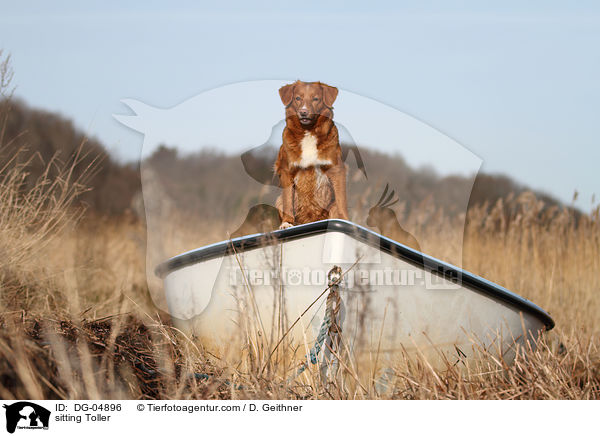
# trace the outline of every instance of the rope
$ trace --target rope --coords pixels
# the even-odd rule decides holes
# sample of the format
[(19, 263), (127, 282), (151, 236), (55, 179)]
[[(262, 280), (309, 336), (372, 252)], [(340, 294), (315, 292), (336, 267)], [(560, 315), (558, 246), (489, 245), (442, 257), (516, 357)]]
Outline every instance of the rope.
[[(328, 273), (328, 283), (329, 293), (327, 297), (325, 315), (320, 328), (319, 333), (312, 348), (310, 349), (306, 359), (294, 375), (288, 379), (288, 383), (292, 381), (306, 370), (310, 364), (318, 364), (318, 354), (319, 356), (326, 338), (329, 335), (331, 347), (335, 344), (335, 349), (339, 346), (342, 330), (338, 320), (338, 316), (341, 305), (341, 301), (339, 291), (339, 285), (343, 277), (342, 270), (339, 266), (335, 265)], [(206, 381), (212, 376), (202, 373), (194, 373), (189, 375), (197, 380)], [(237, 389), (243, 389), (243, 385), (233, 385)], [(224, 381), (225, 385), (230, 385), (230, 381)]]
[(342, 271), (340, 267), (336, 265), (328, 272), (328, 283), (330, 290), (326, 302), (326, 311), (318, 334), (314, 344), (310, 350), (306, 360), (300, 367), (296, 373), (289, 381), (293, 380), (305, 371), (310, 364), (316, 364), (318, 361), (318, 356), (322, 349), (325, 339), (328, 335), (332, 340), (332, 344), (335, 336), (338, 340), (334, 342), (338, 345), (341, 332), (341, 327), (338, 322), (338, 316), (341, 304), (339, 289), (339, 284), (342, 278)]

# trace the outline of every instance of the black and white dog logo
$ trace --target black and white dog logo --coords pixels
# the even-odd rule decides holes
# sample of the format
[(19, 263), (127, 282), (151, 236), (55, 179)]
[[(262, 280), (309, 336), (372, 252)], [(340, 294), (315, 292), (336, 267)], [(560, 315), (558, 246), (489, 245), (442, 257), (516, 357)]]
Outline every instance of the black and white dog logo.
[(22, 429), (48, 429), (50, 416), (50, 411), (34, 403), (25, 401), (21, 401), (8, 405), (2, 405), (6, 410), (6, 428), (9, 433), (14, 433), (17, 428)]

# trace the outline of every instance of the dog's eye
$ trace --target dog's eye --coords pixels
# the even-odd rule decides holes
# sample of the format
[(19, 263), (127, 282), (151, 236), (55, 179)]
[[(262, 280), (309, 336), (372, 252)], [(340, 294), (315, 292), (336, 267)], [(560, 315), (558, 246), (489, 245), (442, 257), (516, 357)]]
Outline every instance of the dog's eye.
[(315, 97), (314, 96), (313, 101), (317, 102), (315, 101), (319, 101), (319, 98)]
[(298, 95), (296, 98), (296, 101), (300, 101), (301, 99)]

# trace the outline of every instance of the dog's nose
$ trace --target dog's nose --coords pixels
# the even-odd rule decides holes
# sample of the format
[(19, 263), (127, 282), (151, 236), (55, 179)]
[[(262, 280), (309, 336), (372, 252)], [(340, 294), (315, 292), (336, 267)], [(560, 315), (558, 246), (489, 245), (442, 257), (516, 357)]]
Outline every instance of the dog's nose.
[(300, 117), (308, 117), (309, 113), (310, 112), (306, 109), (300, 109), (298, 113)]

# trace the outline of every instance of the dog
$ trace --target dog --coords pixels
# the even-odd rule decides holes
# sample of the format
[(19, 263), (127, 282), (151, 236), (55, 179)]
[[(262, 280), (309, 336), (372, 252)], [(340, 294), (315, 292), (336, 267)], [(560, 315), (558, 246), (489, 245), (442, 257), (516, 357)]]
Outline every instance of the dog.
[(342, 152), (339, 142), (338, 131), (333, 121), (333, 104), (339, 93), (337, 88), (318, 82), (307, 82), (297, 81), (279, 88), (280, 99), (285, 107), (286, 123), (282, 136), (282, 143), (274, 167), (283, 191), (276, 201), (276, 206), (279, 211), (281, 221), (280, 230), (296, 225), (332, 218), (348, 219), (346, 192), (346, 167), (342, 159)]

